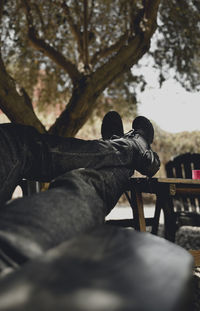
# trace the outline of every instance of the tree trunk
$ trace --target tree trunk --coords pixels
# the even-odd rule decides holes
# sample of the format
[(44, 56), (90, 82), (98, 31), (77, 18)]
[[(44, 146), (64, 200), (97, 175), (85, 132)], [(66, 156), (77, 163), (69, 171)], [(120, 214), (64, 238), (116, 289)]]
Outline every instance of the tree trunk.
[(97, 98), (99, 94), (95, 93), (93, 89), (93, 85), (90, 82), (90, 78), (83, 77), (77, 86), (73, 90), (72, 96), (65, 110), (61, 114), (54, 124), (48, 131), (52, 134), (56, 134), (62, 136), (71, 137), (75, 136), (78, 131), (86, 122), (90, 116), (96, 105), (95, 104)]
[(125, 72), (138, 62), (146, 51), (148, 51), (150, 42), (150, 38), (146, 38), (146, 41), (142, 37), (142, 33), (132, 40), (128, 48), (126, 46), (120, 50), (117, 56), (116, 56), (103, 66), (96, 70), (97, 71), (88, 76), (83, 78), (79, 81), (78, 86), (74, 88), (72, 96), (70, 101), (65, 110), (61, 114), (54, 124), (49, 130), (50, 133), (59, 135), (64, 136), (74, 136), (85, 123), (88, 119), (96, 106), (96, 100), (98, 97), (113, 80)]
[[(69, 104), (56, 121), (54, 125), (50, 128), (50, 132), (53, 133), (64, 136), (74, 136), (87, 120), (91, 114), (95, 107), (95, 102), (98, 97), (112, 81), (129, 69), (140, 60), (145, 53), (149, 50), (151, 38), (157, 27), (157, 13), (160, 1), (161, 0), (146, 0), (143, 14), (143, 20), (139, 20), (138, 29), (137, 33), (133, 37), (129, 39), (129, 42), (120, 49), (113, 57), (91, 74), (79, 80), (77, 86), (74, 90)], [(142, 30), (140, 26), (141, 21), (145, 23)]]
[(43, 133), (45, 132), (45, 128), (35, 114), (32, 107), (31, 108), (30, 102), (28, 103), (24, 94), (21, 96), (18, 94), (14, 80), (9, 76), (5, 69), (1, 57), (0, 60), (0, 107), (2, 110), (12, 122), (26, 125), (30, 125), (36, 128), (39, 132)]

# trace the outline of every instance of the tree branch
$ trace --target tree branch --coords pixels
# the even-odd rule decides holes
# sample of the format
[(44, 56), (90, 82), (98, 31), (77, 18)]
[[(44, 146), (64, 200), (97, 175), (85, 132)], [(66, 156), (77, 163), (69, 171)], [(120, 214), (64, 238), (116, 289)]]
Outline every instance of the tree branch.
[(35, 8), (35, 12), (36, 11), (40, 21), (41, 25), (41, 27), (44, 34), (45, 32), (45, 25), (43, 19), (42, 14), (39, 7), (36, 3), (33, 4)]
[[(1, 25), (3, 13), (4, 1), (5, 0), (2, 0), (0, 3), (0, 25)], [(5, 70), (5, 68), (3, 62), (1, 58), (1, 52), (2, 40), (0, 37), (0, 66), (1, 70)]]
[(82, 23), (81, 19), (80, 10), (80, 1), (78, 0), (74, 0), (75, 5), (74, 6), (75, 12), (77, 17), (79, 17), (79, 20), (81, 21), (80, 25)]
[(3, 13), (4, 0), (1, 0), (0, 5), (0, 24), (1, 22), (1, 21)]
[(31, 10), (27, 1), (26, 0), (22, 0), (23, 2), (26, 14), (27, 21), (28, 27), (28, 37), (30, 45), (37, 50), (41, 52), (46, 56), (47, 56), (59, 66), (66, 71), (69, 75), (74, 85), (81, 77), (81, 74), (73, 63), (64, 57), (62, 53), (61, 53), (55, 49), (49, 44), (45, 42), (46, 41), (42, 39), (37, 37), (36, 31), (33, 24), (33, 18), (32, 20)]
[[(69, 103), (66, 108), (50, 129), (50, 133), (58, 134), (64, 136), (74, 136), (81, 127), (86, 121), (95, 107), (95, 101), (101, 92), (117, 77), (125, 72), (138, 62), (138, 61), (149, 48), (151, 36), (156, 27), (156, 16), (160, 0), (150, 0), (156, 12), (152, 12), (148, 11), (149, 17), (153, 19), (151, 23), (151, 29), (145, 35), (142, 29), (138, 26), (138, 32), (127, 41), (127, 45), (122, 46), (121, 49), (102, 66), (93, 73), (88, 76), (84, 77), (82, 82), (79, 87), (74, 89)], [(139, 15), (143, 17), (140, 10)], [(138, 23), (140, 23), (140, 19), (138, 17)]]
[[(1, 37), (0, 40), (0, 72), (6, 73), (4, 72), (6, 71), (5, 68), (1, 55), (1, 46), (2, 42), (1, 41)], [(1, 25), (3, 13), (4, 2), (6, 1), (2, 0), (0, 3), (0, 25)]]
[(67, 72), (72, 80), (74, 84), (81, 78), (81, 74), (73, 63), (64, 57), (63, 54), (56, 50), (51, 46), (44, 41), (44, 40), (36, 37), (34, 29), (29, 29), (28, 32), (28, 37), (30, 41), (31, 46), (40, 51), (46, 56), (47, 56), (59, 66)]
[(98, 61), (98, 60), (102, 58), (107, 57), (113, 53), (118, 51), (125, 43), (128, 38), (128, 31), (122, 35), (119, 39), (119, 40), (109, 47), (107, 47), (104, 49), (100, 50), (96, 53), (93, 56), (91, 60), (91, 64), (94, 66)]
[(71, 30), (72, 34), (73, 34), (76, 41), (78, 45), (78, 48), (80, 55), (81, 60), (83, 56), (83, 44), (82, 35), (80, 31), (78, 26), (75, 23), (70, 12), (70, 10), (67, 4), (66, 4), (64, 0), (61, 5), (66, 15), (67, 20)]
[(34, 126), (39, 132), (43, 133), (46, 131), (45, 128), (37, 117), (34, 112), (31, 104), (30, 99), (25, 91), (26, 90), (22, 90), (22, 96), (19, 95), (16, 89), (16, 85), (14, 80), (6, 71), (0, 53), (0, 107), (2, 110), (12, 122), (22, 124)]
[(88, 68), (89, 70), (89, 62), (88, 45), (88, 1), (86, 0), (84, 0), (84, 42), (83, 40), (84, 44), (84, 63), (86, 71)]
[(91, 5), (90, 14), (89, 12), (88, 22), (91, 22), (92, 17), (93, 13), (94, 5), (94, 0), (92, 0)]
[(150, 0), (152, 1), (147, 1), (144, 10), (147, 17), (148, 15), (148, 25), (144, 29), (140, 29), (136, 35), (129, 40), (128, 45), (122, 46), (120, 50), (110, 59), (103, 65), (99, 68), (91, 76), (91, 80), (93, 84), (94, 82), (94, 87), (98, 93), (102, 92), (117, 76), (133, 66), (146, 52), (149, 48), (150, 44), (150, 40), (156, 28), (157, 23), (156, 22), (156, 18), (160, 1), (161, 0)]
[(20, 91), (19, 89), (20, 93), (20, 95), (24, 97), (24, 100), (27, 105), (33, 110), (32, 100), (31, 99), (26, 91), (23, 87), (20, 87)]
[(144, 0), (144, 19), (146, 22), (146, 27), (145, 36), (148, 36), (153, 34), (157, 26), (157, 22), (156, 19), (159, 6), (160, 1), (158, 0), (153, 1), (149, 0)]
[(136, 9), (136, 1), (138, 0), (132, 0), (128, 2), (129, 6), (129, 11), (128, 9), (129, 15), (129, 16), (127, 20), (127, 23), (129, 23), (129, 28), (131, 33), (135, 32), (134, 31), (134, 17)]

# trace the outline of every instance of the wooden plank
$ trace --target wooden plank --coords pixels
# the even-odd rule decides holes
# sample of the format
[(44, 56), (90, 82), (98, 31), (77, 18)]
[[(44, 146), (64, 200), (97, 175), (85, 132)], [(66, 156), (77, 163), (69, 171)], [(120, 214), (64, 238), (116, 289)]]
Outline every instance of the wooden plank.
[(193, 256), (194, 260), (194, 264), (196, 268), (197, 267), (200, 266), (200, 250), (189, 250), (189, 253)]
[(160, 202), (160, 198), (158, 196), (157, 198), (155, 208), (154, 216), (154, 220), (152, 228), (152, 234), (156, 234), (157, 236), (158, 232), (159, 224), (161, 209), (161, 205), (162, 207), (161, 203), (163, 202)]
[(136, 192), (136, 202), (138, 210), (139, 221), (140, 231), (142, 232), (146, 232), (146, 224), (144, 216), (144, 210), (143, 203), (142, 194), (138, 192)]
[(129, 227), (134, 227), (135, 223), (134, 219), (130, 218), (131, 219), (114, 219), (108, 220), (107, 219), (106, 224), (114, 226), (119, 226), (128, 228)]
[(176, 190), (176, 194), (195, 195), (200, 195), (200, 187), (198, 188), (189, 188), (177, 187)]
[(189, 179), (175, 178), (159, 178), (156, 180), (160, 183), (167, 183), (182, 184), (200, 185), (200, 180)]

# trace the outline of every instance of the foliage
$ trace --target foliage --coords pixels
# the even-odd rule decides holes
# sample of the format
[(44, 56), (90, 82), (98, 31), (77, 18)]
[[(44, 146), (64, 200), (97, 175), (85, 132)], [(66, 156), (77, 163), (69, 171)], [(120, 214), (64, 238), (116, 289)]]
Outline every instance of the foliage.
[(191, 153), (200, 153), (200, 135), (198, 131), (189, 132), (171, 133), (166, 132), (162, 130), (156, 125), (154, 123), (155, 133), (155, 138), (153, 146), (154, 150), (158, 153), (161, 159), (162, 164), (164, 165), (172, 158), (184, 153), (190, 152)]
[[(16, 0), (7, 1), (4, 9), (3, 28), (1, 29), (3, 42), (2, 49), (3, 58), (9, 71), (21, 87), (25, 88), (30, 96), (32, 97), (39, 80), (42, 84), (39, 103), (44, 108), (48, 103), (56, 104), (59, 100), (61, 104), (70, 96), (72, 89), (72, 81), (63, 69), (59, 67), (57, 63), (51, 60), (45, 55), (34, 49), (30, 45), (30, 41), (27, 35), (27, 13), (25, 9), (24, 1)], [(82, 1), (38, 1), (33, 0), (29, 2), (31, 12), (31, 21), (40, 38), (44, 38), (53, 48), (61, 54), (66, 55), (78, 67), (84, 70), (83, 39), (84, 14)], [(130, 31), (130, 16), (131, 12), (134, 8), (133, 1), (113, 1), (89, 1), (89, 23), (88, 30), (89, 52), (91, 56), (90, 69), (94, 70), (104, 63), (114, 53), (116, 53), (115, 48), (111, 48), (121, 36), (125, 32)], [(121, 79), (116, 85), (121, 88), (121, 93), (124, 93), (124, 86)], [(126, 92), (129, 96), (128, 85), (130, 79), (126, 81)], [(113, 84), (108, 93), (113, 95)], [(74, 25), (70, 26), (71, 19), (73, 19)], [(74, 40), (74, 35), (77, 40)], [(124, 43), (124, 38), (121, 39)]]
[(156, 35), (156, 46), (152, 53), (156, 65), (160, 70), (160, 82), (162, 82), (169, 77), (169, 70), (171, 76), (173, 75), (175, 79), (179, 81), (187, 90), (200, 90), (200, 54), (199, 50), (200, 40), (200, 0), (180, 0), (182, 1), (173, 0), (167, 1), (163, 0), (160, 4), (158, 19), (158, 29)]

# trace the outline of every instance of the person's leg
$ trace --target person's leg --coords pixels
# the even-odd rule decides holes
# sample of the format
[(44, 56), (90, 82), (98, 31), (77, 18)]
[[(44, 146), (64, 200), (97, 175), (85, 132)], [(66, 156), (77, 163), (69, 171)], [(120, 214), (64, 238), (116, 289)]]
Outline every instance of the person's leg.
[(82, 167), (97, 167), (103, 164), (110, 164), (114, 161), (115, 155), (115, 150), (110, 146), (102, 141), (95, 140), (93, 141), (86, 141), (73, 138), (66, 138), (45, 134), (40, 134), (32, 127), (13, 124), (0, 124), (0, 131), (0, 205), (5, 201), (9, 200), (16, 186), (23, 177), (31, 180), (46, 181), (50, 181), (54, 178), (62, 174), (66, 171)]
[(7, 204), (0, 209), (0, 241), (1, 253), (19, 265), (68, 239), (88, 231), (103, 223), (105, 217), (115, 205), (125, 189), (129, 177), (132, 173), (132, 170), (124, 168), (108, 168), (99, 170), (85, 169), (79, 169), (64, 174), (52, 182), (49, 190), (27, 197), (17, 199)]
[[(149, 146), (141, 134), (137, 133), (130, 133), (123, 138), (111, 140), (104, 144), (102, 141), (88, 142), (80, 141), (85, 150), (81, 164), (94, 165), (97, 170), (89, 169), (76, 170), (67, 173), (55, 180), (49, 190), (31, 197), (27, 197), (13, 201), (0, 209), (0, 240), (1, 250), (0, 259), (10, 257), (12, 263), (12, 258), (20, 264), (28, 259), (33, 257), (71, 237), (91, 229), (104, 221), (104, 217), (115, 204), (123, 191), (128, 178), (133, 172), (134, 168), (141, 170), (152, 176), (159, 168), (159, 160), (153, 152), (149, 150)], [(49, 135), (46, 136), (46, 140), (41, 143), (41, 135), (37, 134), (40, 138), (29, 140), (31, 134), (26, 130), (30, 129), (33, 138), (35, 131), (29, 128), (19, 126), (17, 131), (18, 137), (17, 142), (15, 133), (16, 127), (10, 127), (5, 135), (11, 146), (4, 144), (5, 150), (9, 151), (11, 156), (8, 163), (7, 168), (11, 169), (14, 162), (19, 168), (17, 171), (22, 178), (24, 174), (33, 173), (33, 166), (38, 175), (38, 168), (47, 163), (43, 160), (55, 161), (57, 158), (51, 155), (53, 144)], [(76, 158), (80, 151), (77, 146), (69, 150), (78, 150), (74, 153), (63, 150), (63, 143), (70, 143), (68, 139), (62, 139), (61, 150), (57, 148), (60, 141), (56, 136), (55, 147), (56, 155), (64, 156), (66, 161), (63, 164), (62, 170), (67, 170), (68, 165), (67, 160), (71, 159), (72, 153)], [(96, 152), (86, 149), (94, 143), (97, 148)], [(51, 148), (49, 153), (44, 149), (49, 145), (45, 142), (51, 140)], [(40, 161), (36, 167), (37, 160)], [(98, 164), (97, 160), (102, 160)], [(106, 168), (97, 169), (104, 166)], [(18, 174), (13, 174), (14, 177)]]
[[(135, 140), (134, 137), (130, 137), (105, 141), (99, 140), (86, 141), (74, 138), (66, 138), (45, 134), (40, 134), (32, 127), (13, 124), (4, 124), (0, 126), (0, 168), (0, 204), (9, 199), (15, 187), (22, 177), (33, 180), (44, 181), (50, 181), (67, 171), (83, 167), (97, 169), (105, 167), (115, 167), (128, 166), (134, 159), (135, 169), (140, 169), (141, 165), (140, 161), (142, 153), (144, 156), (142, 162), (142, 167), (145, 167), (145, 158), (147, 158), (145, 153), (150, 147), (140, 134)], [(152, 153), (148, 155), (152, 160)], [(155, 164), (152, 161), (151, 167)], [(150, 161), (148, 159), (146, 167)]]

